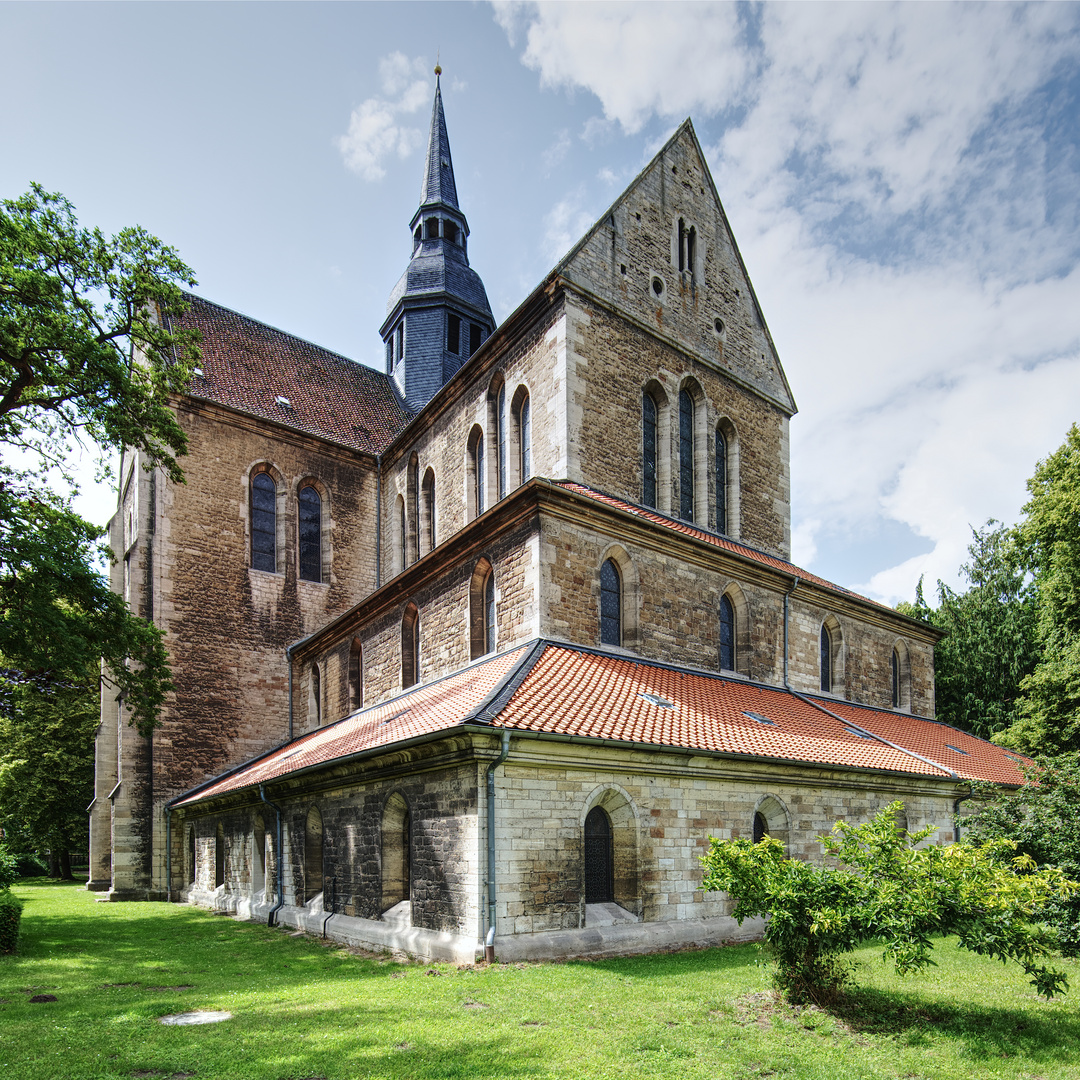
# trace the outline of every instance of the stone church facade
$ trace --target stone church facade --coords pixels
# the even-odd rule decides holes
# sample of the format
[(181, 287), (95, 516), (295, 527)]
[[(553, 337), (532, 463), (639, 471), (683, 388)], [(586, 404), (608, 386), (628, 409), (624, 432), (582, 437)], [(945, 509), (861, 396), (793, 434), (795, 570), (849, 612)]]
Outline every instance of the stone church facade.
[(409, 226), (411, 255), (382, 323), (386, 369), (378, 372), (197, 297), (182, 318), (203, 333), (203, 365), (176, 409), (191, 442), (182, 486), (125, 455), (119, 508), (111, 524), (114, 588), (165, 631), (176, 682), (157, 732), (145, 739), (127, 725), (123, 703), (103, 693), (91, 835), (91, 886), (115, 899), (166, 897), (318, 930), (353, 943), (463, 961), (486, 949), (503, 958), (617, 952), (728, 940), (759, 931), (730, 920), (726, 896), (702, 893), (699, 858), (711, 837), (777, 835), (796, 858), (818, 858), (817, 836), (838, 819), (861, 820), (900, 798), (911, 828), (936, 824), (941, 843), (953, 838), (955, 810), (971, 779), (1018, 780), (1016, 757), (934, 720), (933, 630), (790, 563), (789, 426), (795, 403), (690, 121), (512, 315), (496, 328), (482, 282), (468, 264), (469, 226), (458, 199), (440, 91), (437, 86), (419, 207)]

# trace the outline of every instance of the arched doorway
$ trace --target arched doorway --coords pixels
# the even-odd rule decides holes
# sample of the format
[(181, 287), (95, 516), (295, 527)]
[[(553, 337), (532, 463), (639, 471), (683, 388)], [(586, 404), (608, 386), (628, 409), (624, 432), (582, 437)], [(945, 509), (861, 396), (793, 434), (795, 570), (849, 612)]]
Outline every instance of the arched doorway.
[(596, 806), (586, 816), (584, 827), (584, 879), (586, 904), (610, 902), (614, 900), (614, 885), (612, 831), (610, 819), (603, 808)]

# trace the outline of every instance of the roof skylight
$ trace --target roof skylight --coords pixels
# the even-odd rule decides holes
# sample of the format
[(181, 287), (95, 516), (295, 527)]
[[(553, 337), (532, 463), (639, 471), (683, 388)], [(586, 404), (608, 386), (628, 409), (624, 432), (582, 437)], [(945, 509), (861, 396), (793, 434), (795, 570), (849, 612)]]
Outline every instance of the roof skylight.
[(851, 727), (845, 726), (844, 730), (848, 733), (867, 740), (874, 740), (875, 736), (867, 732)]
[(968, 756), (968, 751), (966, 751), (950, 744), (945, 744), (947, 748), (963, 755)]
[(660, 708), (674, 708), (674, 703), (659, 695), (649, 692), (641, 692), (640, 697), (650, 704)]
[(752, 711), (743, 711), (742, 715), (759, 723), (771, 726), (775, 726), (775, 722), (771, 720), (759, 713)]

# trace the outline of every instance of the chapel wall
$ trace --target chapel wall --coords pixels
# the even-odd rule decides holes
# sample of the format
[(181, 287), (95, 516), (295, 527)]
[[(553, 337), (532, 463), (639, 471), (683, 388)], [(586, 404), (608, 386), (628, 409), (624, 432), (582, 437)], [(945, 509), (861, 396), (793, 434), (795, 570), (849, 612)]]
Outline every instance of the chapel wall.
[[(570, 476), (607, 493), (638, 503), (644, 502), (642, 397), (647, 388), (661, 405), (657, 423), (658, 465), (656, 509), (673, 517), (680, 517), (679, 458), (679, 393), (685, 386), (695, 400), (694, 429), (694, 523), (785, 559), (790, 559), (790, 472), (787, 415), (774, 404), (730, 379), (724, 372), (591, 302), (568, 302), (568, 406), (576, 465)], [(723, 428), (728, 444), (727, 522), (718, 530), (715, 452), (717, 426)]]
[[(778, 767), (772, 770), (748, 769), (745, 780), (730, 776), (731, 768), (705, 758), (681, 758), (678, 764), (662, 753), (636, 753), (632, 769), (589, 747), (559, 747), (559, 763), (546, 764), (531, 754), (528, 742), (512, 740), (510, 757), (497, 778), (499, 828), (497, 853), (499, 935), (571, 929), (584, 926), (584, 818), (593, 805), (604, 806), (612, 821), (615, 853), (615, 900), (645, 922), (706, 918), (731, 914), (731, 905), (725, 894), (703, 894), (701, 856), (707, 851), (709, 837), (753, 839), (754, 814), (760, 807), (769, 818), (769, 833), (784, 842), (790, 856), (810, 861), (823, 858), (818, 836), (828, 833), (838, 819), (859, 825), (896, 799), (903, 801), (910, 831), (931, 823), (939, 829), (929, 842), (940, 843), (952, 840), (952, 788), (935, 795), (924, 784), (826, 772), (813, 776)], [(626, 853), (619, 866), (620, 844)]]

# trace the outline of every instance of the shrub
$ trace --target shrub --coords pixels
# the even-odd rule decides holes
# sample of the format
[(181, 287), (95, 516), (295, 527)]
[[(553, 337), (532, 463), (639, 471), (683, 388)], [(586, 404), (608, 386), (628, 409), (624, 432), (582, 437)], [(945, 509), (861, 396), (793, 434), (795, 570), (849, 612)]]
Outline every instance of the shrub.
[(20, 876), (16, 858), (5, 850), (3, 847), (0, 847), (0, 890), (6, 889)]
[(706, 868), (702, 889), (725, 890), (736, 899), (735, 918), (770, 916), (764, 938), (777, 963), (776, 982), (794, 1001), (826, 1002), (842, 991), (850, 976), (842, 957), (872, 939), (884, 942), (883, 958), (891, 959), (902, 976), (932, 964), (933, 934), (957, 934), (961, 948), (1021, 964), (1039, 993), (1049, 998), (1067, 989), (1067, 977), (1042, 962), (1053, 953), (1054, 935), (1036, 921), (1047, 900), (1074, 895), (1079, 887), (1055, 868), (1038, 868), (1028, 855), (1015, 856), (1015, 844), (1009, 840), (917, 847), (932, 832), (932, 826), (910, 836), (895, 823), (901, 803), (894, 803), (862, 826), (838, 822), (829, 836), (819, 838), (826, 852), (839, 863), (838, 869), (785, 858), (783, 846), (775, 839), (722, 841), (711, 838), (709, 852), (701, 859)]
[(14, 953), (17, 947), (23, 903), (8, 889), (0, 889), (0, 953)]
[(48, 868), (35, 854), (23, 852), (14, 854), (17, 875), (24, 878), (29, 877), (40, 877), (48, 875)]

